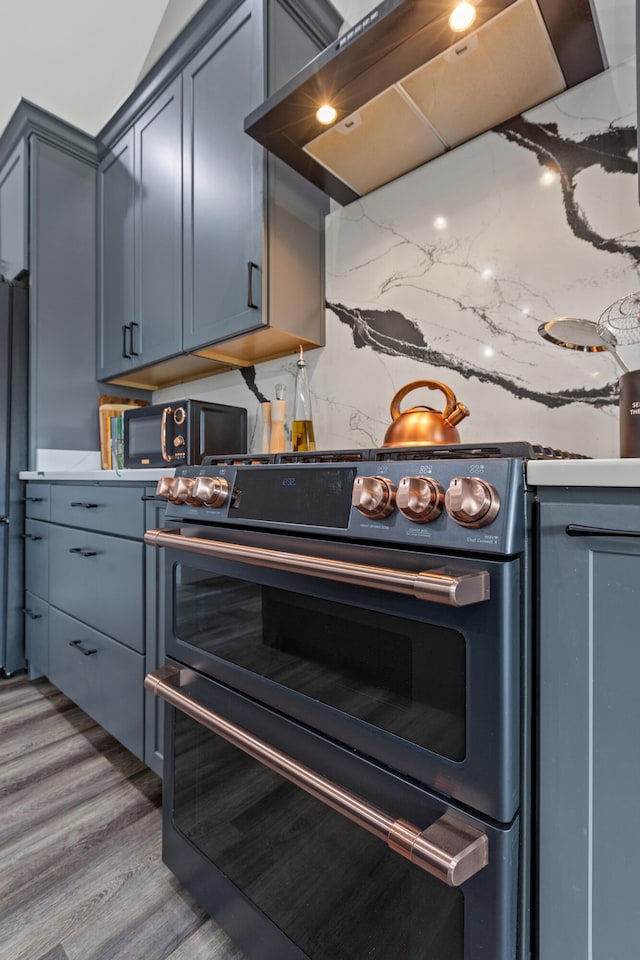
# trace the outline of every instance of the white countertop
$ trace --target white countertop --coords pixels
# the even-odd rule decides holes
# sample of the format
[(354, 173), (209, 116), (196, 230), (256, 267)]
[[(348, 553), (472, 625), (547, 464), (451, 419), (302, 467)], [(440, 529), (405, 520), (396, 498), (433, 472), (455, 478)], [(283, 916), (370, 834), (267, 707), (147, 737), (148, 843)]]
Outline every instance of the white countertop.
[(73, 481), (77, 482), (90, 481), (118, 481), (141, 482), (156, 482), (161, 476), (174, 476), (175, 468), (141, 468), (139, 469), (123, 469), (119, 471), (111, 470), (80, 470), (51, 470), (23, 471), (19, 473), (19, 479), (27, 481)]
[(542, 486), (570, 486), (593, 487), (640, 487), (640, 459), (630, 458), (625, 459), (561, 460), (532, 460), (527, 463), (527, 481), (533, 485)]

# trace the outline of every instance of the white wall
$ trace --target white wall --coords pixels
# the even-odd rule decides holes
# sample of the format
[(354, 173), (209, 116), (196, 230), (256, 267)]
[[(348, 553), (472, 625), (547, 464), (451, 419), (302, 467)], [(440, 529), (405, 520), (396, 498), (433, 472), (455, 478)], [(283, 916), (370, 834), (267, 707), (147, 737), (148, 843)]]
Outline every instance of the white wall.
[(132, 91), (167, 6), (167, 0), (0, 0), (1, 45), (0, 50), (0, 131), (4, 129), (20, 99), (24, 98), (94, 135)]

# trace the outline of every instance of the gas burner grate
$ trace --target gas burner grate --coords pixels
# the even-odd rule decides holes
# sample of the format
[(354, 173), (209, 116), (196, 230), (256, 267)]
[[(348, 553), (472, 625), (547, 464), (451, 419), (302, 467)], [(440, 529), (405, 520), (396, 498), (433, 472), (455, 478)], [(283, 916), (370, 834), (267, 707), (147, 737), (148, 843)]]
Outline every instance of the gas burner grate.
[(288, 464), (297, 463), (328, 463), (351, 462), (362, 462), (371, 460), (371, 451), (368, 449), (355, 449), (351, 450), (331, 451), (312, 451), (284, 452), (275, 455), (275, 462)]
[(274, 454), (238, 454), (236, 455), (212, 455), (204, 457), (201, 464), (203, 466), (215, 466), (260, 465), (274, 463)]
[(365, 462), (416, 461), (478, 458), (483, 459), (518, 458), (525, 460), (559, 460), (591, 459), (584, 455), (524, 441), (499, 443), (438, 445), (427, 445), (411, 447), (363, 448), (344, 450), (324, 450), (293, 452), (284, 452), (273, 454), (222, 455), (204, 457), (202, 466), (209, 466), (283, 464)]
[(462, 459), (477, 458), (483, 459), (520, 458), (528, 460), (591, 459), (584, 455), (525, 441), (486, 444), (464, 444), (385, 448), (371, 451), (371, 459), (378, 461), (428, 460)]

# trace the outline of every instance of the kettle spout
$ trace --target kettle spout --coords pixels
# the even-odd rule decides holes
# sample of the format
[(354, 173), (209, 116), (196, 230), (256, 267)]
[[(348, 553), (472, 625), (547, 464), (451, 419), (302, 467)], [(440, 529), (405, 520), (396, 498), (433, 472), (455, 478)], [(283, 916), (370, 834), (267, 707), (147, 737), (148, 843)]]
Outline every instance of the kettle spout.
[(469, 410), (462, 402), (457, 402), (453, 409), (444, 419), (444, 420), (449, 426), (454, 427), (470, 414)]

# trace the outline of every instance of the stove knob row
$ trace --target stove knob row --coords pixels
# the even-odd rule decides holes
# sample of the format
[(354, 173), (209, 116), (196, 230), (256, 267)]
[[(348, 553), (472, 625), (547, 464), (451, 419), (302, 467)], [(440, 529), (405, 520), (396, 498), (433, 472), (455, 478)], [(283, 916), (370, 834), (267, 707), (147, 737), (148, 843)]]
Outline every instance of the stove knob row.
[(217, 477), (178, 477), (174, 478), (163, 477), (158, 481), (157, 490), (157, 495), (177, 504), (186, 504), (196, 506), (222, 507), (229, 499), (230, 491), (229, 483), (226, 479)]
[(384, 519), (392, 514), (396, 506), (402, 514), (414, 523), (428, 523), (434, 521), (442, 513), (443, 507), (451, 518), (460, 525), (475, 528), (489, 525), (498, 514), (500, 506), (500, 497), (495, 487), (486, 481), (469, 477), (456, 477), (452, 479), (446, 493), (438, 482), (430, 477), (407, 476), (401, 478), (397, 487), (387, 477), (357, 477), (353, 486), (352, 505), (365, 516), (375, 520)]

